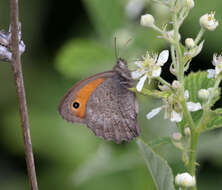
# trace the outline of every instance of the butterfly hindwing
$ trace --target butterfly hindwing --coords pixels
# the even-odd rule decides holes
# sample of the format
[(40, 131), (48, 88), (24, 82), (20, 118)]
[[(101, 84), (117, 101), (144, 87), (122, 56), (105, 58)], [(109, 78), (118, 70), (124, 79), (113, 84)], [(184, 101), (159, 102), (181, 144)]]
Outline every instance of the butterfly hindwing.
[(137, 117), (135, 101), (136, 101), (135, 97), (135, 93), (130, 91), (124, 86), (122, 78), (117, 74), (109, 78), (105, 79), (103, 83), (99, 85), (96, 89), (91, 95), (87, 103), (87, 105), (85, 121), (88, 127), (93, 131), (95, 135), (100, 136), (107, 140), (113, 140), (119, 144), (122, 140), (129, 141), (138, 136), (140, 133), (137, 122)]

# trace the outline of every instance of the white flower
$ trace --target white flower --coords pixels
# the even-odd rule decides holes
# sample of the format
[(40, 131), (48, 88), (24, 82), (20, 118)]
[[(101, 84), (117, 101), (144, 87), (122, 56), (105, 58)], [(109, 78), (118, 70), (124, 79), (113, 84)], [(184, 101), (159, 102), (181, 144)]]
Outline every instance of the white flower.
[(170, 115), (170, 120), (173, 122), (181, 122), (182, 120), (182, 115), (179, 113), (173, 110), (172, 111)]
[(186, 172), (186, 173), (177, 174), (177, 176), (175, 178), (175, 183), (180, 186), (187, 187), (191, 187), (195, 186), (196, 183), (195, 176), (191, 176), (190, 174)]
[(147, 55), (145, 56), (143, 61), (137, 61), (134, 63), (137, 67), (137, 70), (133, 71), (131, 74), (131, 75), (133, 79), (137, 79), (140, 78), (140, 79), (136, 87), (138, 91), (141, 91), (145, 82), (147, 78), (149, 79), (157, 77), (159, 77), (161, 73), (161, 66), (162, 66), (167, 62), (169, 55), (169, 51), (167, 50), (165, 50), (161, 52), (159, 56), (157, 55), (150, 55), (147, 51)]
[(187, 102), (187, 107), (190, 112), (194, 112), (199, 110), (203, 108), (202, 107), (200, 103), (199, 102), (197, 103), (191, 102)]
[(212, 31), (216, 29), (219, 24), (217, 20), (216, 20), (214, 16), (215, 14), (215, 12), (211, 12), (210, 14), (206, 14), (200, 17), (200, 23), (201, 27), (202, 27), (208, 30)]
[(217, 54), (215, 54), (213, 55), (213, 59), (212, 63), (215, 67), (215, 77), (216, 77), (221, 73), (222, 69), (222, 55), (218, 55), (217, 57)]
[(193, 48), (195, 45), (195, 43), (193, 39), (191, 38), (186, 38), (185, 43), (185, 45), (189, 48)]
[(191, 10), (194, 6), (194, 0), (186, 0), (187, 7), (188, 6)]
[(168, 105), (164, 105), (164, 106), (156, 108), (152, 110), (146, 115), (147, 119), (150, 119), (157, 115), (162, 109), (165, 109), (165, 119), (169, 119), (168, 118), (172, 121), (170, 122), (180, 122), (182, 119), (182, 114), (175, 111), (176, 110), (172, 110), (168, 109), (171, 107)]
[(210, 78), (214, 78), (215, 77), (215, 73), (216, 73), (214, 69), (208, 69), (207, 72), (208, 72), (208, 76), (206, 77)]
[(208, 76), (206, 77), (211, 78), (215, 78), (222, 73), (222, 55), (220, 54), (221, 55), (214, 54), (213, 57), (212, 63), (215, 67), (215, 69), (209, 69), (207, 70), (208, 74)]
[(208, 90), (206, 89), (200, 89), (198, 92), (198, 97), (203, 100), (207, 100), (210, 94)]
[(180, 141), (182, 137), (182, 134), (178, 132), (176, 132), (172, 134), (172, 139), (176, 141)]
[(153, 26), (155, 21), (154, 17), (150, 14), (146, 14), (141, 16), (140, 24), (143, 26), (148, 27), (152, 27)]

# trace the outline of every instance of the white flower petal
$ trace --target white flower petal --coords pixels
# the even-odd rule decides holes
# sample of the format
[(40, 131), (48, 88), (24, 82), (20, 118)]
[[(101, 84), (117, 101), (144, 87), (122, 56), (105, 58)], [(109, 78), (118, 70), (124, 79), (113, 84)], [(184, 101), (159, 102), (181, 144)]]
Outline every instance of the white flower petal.
[(195, 53), (193, 57), (197, 56), (201, 51), (203, 47), (204, 41), (204, 39), (199, 45), (197, 48)]
[(173, 110), (171, 113), (171, 114), (170, 118), (171, 116), (170, 120), (173, 122), (179, 122), (183, 119), (182, 118), (181, 114), (176, 112), (176, 111)]
[(157, 62), (157, 65), (163, 66), (167, 61), (169, 56), (169, 51), (167, 50), (163, 50), (165, 51), (162, 51), (159, 55)]
[(219, 62), (216, 66), (215, 70), (216, 74), (216, 76), (221, 73), (222, 69), (222, 64), (220, 63)]
[(135, 61), (134, 64), (140, 68), (142, 68), (142, 61)]
[(189, 91), (187, 90), (185, 90), (184, 95), (184, 97), (186, 100), (189, 99)]
[(141, 77), (144, 73), (144, 71), (140, 71), (136, 70), (137, 71), (133, 71), (131, 74), (131, 75), (133, 79), (137, 79)]
[(214, 54), (213, 57), (212, 63), (215, 67), (216, 66), (218, 61), (217, 58), (217, 54)]
[(199, 102), (197, 103), (191, 102), (187, 102), (187, 107), (189, 111), (194, 112), (199, 110), (203, 108), (202, 107), (200, 103)]
[(207, 72), (208, 72), (208, 76), (206, 77), (210, 78), (214, 78), (215, 77), (216, 71), (213, 69), (208, 69)]
[(144, 76), (140, 78), (139, 83), (138, 81), (136, 88), (138, 92), (139, 90), (139, 93), (142, 89), (146, 79), (147, 79), (147, 75), (144, 75)]
[(150, 119), (157, 115), (162, 109), (162, 107), (157, 107), (159, 108), (152, 109), (151, 112), (149, 112), (146, 116), (147, 119)]
[(162, 70), (160, 66), (156, 65), (155, 64), (155, 68), (153, 68), (152, 73), (152, 77), (159, 77), (161, 73)]

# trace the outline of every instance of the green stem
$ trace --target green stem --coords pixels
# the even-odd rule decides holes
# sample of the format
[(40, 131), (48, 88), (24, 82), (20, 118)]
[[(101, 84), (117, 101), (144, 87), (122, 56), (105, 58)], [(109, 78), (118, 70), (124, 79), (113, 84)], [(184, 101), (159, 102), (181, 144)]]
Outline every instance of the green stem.
[(153, 25), (152, 28), (153, 29), (162, 35), (160, 36), (162, 37), (167, 41), (172, 44), (175, 44), (175, 42), (171, 37), (166, 34), (166, 31), (162, 30), (158, 27), (155, 25)]
[(174, 91), (174, 90), (170, 84), (171, 83), (169, 83), (162, 78), (161, 77), (157, 77), (157, 78), (162, 84), (167, 86), (168, 87), (173, 91)]
[(201, 27), (201, 29), (198, 34), (194, 42), (195, 42), (196, 46), (198, 44), (203, 35), (205, 31), (205, 29)]
[(177, 20), (177, 15), (175, 11), (173, 16), (174, 30), (174, 35), (175, 45), (176, 55), (178, 59), (179, 63), (176, 64), (178, 64), (177, 67), (178, 78), (181, 83), (181, 86), (183, 86), (184, 70), (183, 59), (181, 49), (179, 43), (179, 26)]
[(186, 102), (184, 98), (184, 96), (181, 102), (182, 108), (183, 106), (184, 113), (188, 121), (191, 128), (191, 129), (195, 129), (195, 125), (193, 121), (192, 117), (187, 107)]
[[(179, 31), (179, 27), (180, 27), (177, 21), (177, 15), (175, 11), (173, 16), (174, 28), (174, 39), (176, 43), (175, 47), (177, 59), (178, 59), (177, 67), (178, 79), (181, 85), (179, 91), (180, 89), (180, 98), (181, 104), (183, 108), (184, 112), (184, 114), (189, 123), (191, 127), (191, 134), (190, 149), (189, 160), (188, 169), (189, 173), (193, 176), (195, 176), (196, 151), (198, 138), (198, 133), (195, 132), (195, 125), (190, 113), (187, 107), (185, 98), (184, 97), (184, 65), (182, 52), (179, 43), (179, 38), (178, 40)], [(191, 189), (195, 190), (196, 188), (196, 186)]]
[(176, 65), (176, 61), (175, 52), (175, 48), (172, 44), (171, 47), (171, 53), (172, 63), (175, 67)]
[[(190, 153), (189, 157), (189, 161), (188, 170), (190, 174), (190, 175), (195, 176), (196, 164), (196, 153), (198, 138), (198, 133), (194, 130), (192, 130), (191, 135)], [(196, 190), (197, 189), (196, 186), (196, 184), (193, 188), (192, 186), (192, 190)]]

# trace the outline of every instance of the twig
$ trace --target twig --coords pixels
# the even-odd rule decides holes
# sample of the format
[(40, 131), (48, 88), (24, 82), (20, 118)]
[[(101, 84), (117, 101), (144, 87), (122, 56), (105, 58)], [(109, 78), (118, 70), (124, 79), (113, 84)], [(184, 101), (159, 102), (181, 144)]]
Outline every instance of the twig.
[(32, 146), (30, 134), (29, 123), (27, 108), (26, 103), (26, 99), (22, 72), (20, 55), (19, 50), (19, 33), (18, 12), (18, 0), (11, 0), (10, 3), (11, 15), (12, 45), (12, 69), (14, 74), (14, 78), (16, 85), (16, 89), (19, 106), (20, 116), (22, 127), (22, 131), (24, 142), (25, 151), (27, 168), (28, 169), (29, 183), (30, 181), (31, 190), (38, 190), (38, 188), (35, 170), (34, 159), (32, 150)]

